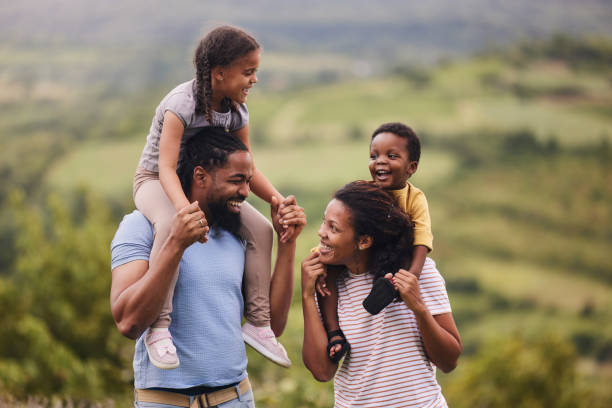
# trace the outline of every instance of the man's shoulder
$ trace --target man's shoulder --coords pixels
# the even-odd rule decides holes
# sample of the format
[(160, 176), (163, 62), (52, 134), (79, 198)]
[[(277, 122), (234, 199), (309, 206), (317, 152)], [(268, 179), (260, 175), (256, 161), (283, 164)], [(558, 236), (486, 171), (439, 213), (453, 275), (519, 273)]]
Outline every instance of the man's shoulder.
[(149, 221), (140, 211), (134, 209), (134, 211), (124, 216), (118, 228), (112, 243), (112, 246), (122, 242), (143, 242), (143, 243), (151, 241), (154, 233), (152, 224)]

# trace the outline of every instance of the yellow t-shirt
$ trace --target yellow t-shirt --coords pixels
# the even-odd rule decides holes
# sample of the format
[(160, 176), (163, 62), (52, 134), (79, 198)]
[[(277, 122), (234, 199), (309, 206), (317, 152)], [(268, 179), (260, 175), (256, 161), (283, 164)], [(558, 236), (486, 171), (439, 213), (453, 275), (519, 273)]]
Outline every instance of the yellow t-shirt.
[(391, 191), (397, 199), (400, 205), (407, 214), (410, 215), (414, 223), (414, 245), (421, 245), (427, 247), (429, 251), (433, 250), (433, 236), (431, 230), (431, 224), (427, 201), (423, 192), (408, 182), (403, 189)]

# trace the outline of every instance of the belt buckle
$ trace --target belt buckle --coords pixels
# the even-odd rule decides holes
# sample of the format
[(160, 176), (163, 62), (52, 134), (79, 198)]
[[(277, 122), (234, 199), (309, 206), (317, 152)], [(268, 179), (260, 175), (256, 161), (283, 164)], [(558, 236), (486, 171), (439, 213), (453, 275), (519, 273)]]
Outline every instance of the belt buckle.
[(199, 394), (201, 395), (197, 395), (194, 399), (194, 402), (198, 401), (197, 402), (197, 407), (196, 406), (196, 405), (192, 403), (192, 408), (208, 408), (210, 406), (208, 402), (206, 394)]

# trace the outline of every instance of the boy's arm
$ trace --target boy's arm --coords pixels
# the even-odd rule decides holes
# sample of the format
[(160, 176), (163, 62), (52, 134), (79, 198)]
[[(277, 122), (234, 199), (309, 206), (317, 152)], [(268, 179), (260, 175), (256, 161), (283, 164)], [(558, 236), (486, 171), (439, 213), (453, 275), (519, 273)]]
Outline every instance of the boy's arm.
[(158, 167), (159, 167), (159, 174), (160, 182), (166, 194), (177, 211), (178, 211), (190, 203), (183, 191), (178, 177), (176, 172), (182, 137), (184, 130), (183, 124), (176, 114), (170, 111), (166, 111), (164, 115), (164, 122), (162, 128), (160, 139)]
[(431, 230), (431, 224), (427, 200), (423, 192), (416, 188), (410, 185), (410, 196), (408, 199), (406, 211), (411, 217), (414, 223), (414, 244), (412, 254), (412, 259), (408, 271), (418, 278), (420, 275), (427, 255), (433, 248), (433, 236)]
[(413, 247), (412, 260), (410, 265), (408, 271), (414, 275), (419, 278), (422, 271), (424, 265), (425, 259), (429, 251), (428, 247), (421, 245), (417, 245)]

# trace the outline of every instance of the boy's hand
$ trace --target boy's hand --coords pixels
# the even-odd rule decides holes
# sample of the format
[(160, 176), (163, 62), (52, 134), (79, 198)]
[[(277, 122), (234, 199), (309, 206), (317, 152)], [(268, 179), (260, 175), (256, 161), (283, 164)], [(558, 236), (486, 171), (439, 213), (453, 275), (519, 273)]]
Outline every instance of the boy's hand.
[(204, 242), (208, 241), (206, 235), (209, 231), (209, 227), (204, 214), (201, 210), (197, 201), (187, 205), (175, 214), (173, 220), (169, 239), (175, 239), (183, 249), (188, 247), (196, 241)]
[(326, 284), (327, 273), (326, 272), (319, 276), (318, 275), (315, 285), (316, 291), (323, 297), (331, 295), (331, 293)]
[(273, 197), (271, 200), (271, 216), (275, 230), (280, 236), (280, 242), (285, 243), (294, 243), (306, 224), (306, 216), (302, 207), (298, 206), (295, 197), (290, 195), (279, 204), (277, 198)]

